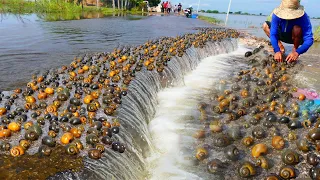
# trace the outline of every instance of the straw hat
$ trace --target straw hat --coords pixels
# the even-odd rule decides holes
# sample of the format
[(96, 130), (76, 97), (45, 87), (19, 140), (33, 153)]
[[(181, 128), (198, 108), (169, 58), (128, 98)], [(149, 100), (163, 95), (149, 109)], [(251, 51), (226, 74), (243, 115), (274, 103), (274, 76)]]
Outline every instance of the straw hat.
[(304, 15), (304, 7), (300, 5), (300, 0), (282, 0), (282, 1), (279, 7), (275, 8), (273, 12), (275, 15), (282, 19), (291, 20), (291, 19), (295, 19), (299, 18)]

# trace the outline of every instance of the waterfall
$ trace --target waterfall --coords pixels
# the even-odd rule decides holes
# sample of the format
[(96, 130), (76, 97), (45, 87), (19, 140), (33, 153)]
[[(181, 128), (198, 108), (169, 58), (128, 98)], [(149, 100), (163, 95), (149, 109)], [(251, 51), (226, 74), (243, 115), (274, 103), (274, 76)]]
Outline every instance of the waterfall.
[[(136, 73), (136, 77), (129, 86), (128, 95), (123, 99), (121, 107), (118, 111), (118, 116), (121, 120), (121, 128), (119, 136), (113, 137), (126, 144), (126, 152), (121, 154), (107, 148), (103, 157), (99, 160), (93, 160), (85, 157), (85, 168), (79, 173), (67, 172), (59, 173), (48, 179), (124, 179), (128, 180), (139, 179), (161, 179), (158, 170), (163, 168), (166, 164), (154, 163), (161, 158), (161, 151), (159, 154), (159, 146), (163, 146), (164, 150), (171, 144), (167, 143), (174, 143), (174, 138), (172, 142), (168, 136), (177, 137), (171, 130), (184, 128), (183, 121), (178, 124), (170, 124), (182, 119), (173, 117), (187, 115), (186, 119), (188, 120), (189, 114), (185, 113), (188, 109), (187, 105), (179, 104), (178, 109), (173, 109), (175, 104), (166, 104), (171, 98), (180, 102), (179, 98), (187, 99), (188, 95), (198, 88), (193, 89), (192, 87), (206, 86), (206, 82), (202, 81), (195, 85), (191, 84), (198, 80), (191, 81), (192, 78), (198, 78), (191, 75), (186, 76), (188, 72), (194, 71), (202, 60), (208, 61), (212, 65), (216, 59), (208, 59), (208, 57), (232, 52), (238, 48), (238, 42), (234, 39), (225, 39), (220, 42), (208, 43), (203, 49), (190, 47), (182, 57), (173, 57), (168, 63), (168, 67), (161, 73), (144, 70)], [(197, 71), (198, 75), (204, 73), (211, 77), (216, 75), (224, 62), (220, 60), (218, 66), (212, 66), (212, 71), (217, 71), (212, 74), (208, 73), (208, 66), (205, 72)], [(161, 133), (169, 133), (162, 139), (168, 141), (166, 144), (160, 141), (162, 137)], [(196, 99), (190, 99), (189, 103), (194, 104)], [(178, 89), (173, 88), (162, 90), (171, 87), (177, 87)], [(173, 154), (172, 155), (177, 156), (180, 154)], [(169, 158), (172, 156), (168, 156), (164, 158)], [(187, 126), (186, 129), (191, 129)], [(156, 167), (158, 169), (151, 169)], [(170, 173), (169, 171), (164, 173)]]

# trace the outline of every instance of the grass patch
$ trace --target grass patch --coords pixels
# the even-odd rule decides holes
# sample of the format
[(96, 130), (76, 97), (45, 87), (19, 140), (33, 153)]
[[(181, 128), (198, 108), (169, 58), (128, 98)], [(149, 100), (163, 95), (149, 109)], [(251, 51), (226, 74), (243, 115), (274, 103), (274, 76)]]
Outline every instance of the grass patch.
[(320, 26), (318, 26), (315, 31), (314, 34), (314, 41), (316, 42), (320, 42)]
[(72, 2), (67, 2), (64, 0), (39, 0), (35, 1), (15, 0), (0, 0), (0, 13), (24, 14), (39, 13), (71, 13), (92, 12), (100, 12), (104, 14), (109, 14), (120, 11), (117, 9), (113, 10), (112, 8), (103, 7), (87, 6), (82, 7), (80, 4), (76, 4)]
[(224, 22), (220, 20), (212, 17), (202, 16), (198, 16), (198, 19), (205, 21), (212, 24), (218, 24)]

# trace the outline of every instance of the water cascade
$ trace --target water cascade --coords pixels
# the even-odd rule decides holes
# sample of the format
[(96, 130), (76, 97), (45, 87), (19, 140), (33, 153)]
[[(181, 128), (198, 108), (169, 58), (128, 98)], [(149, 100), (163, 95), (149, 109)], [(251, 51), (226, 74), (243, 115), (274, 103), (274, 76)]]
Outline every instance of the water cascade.
[[(164, 95), (168, 98), (174, 96), (175, 88), (169, 87), (175, 87), (188, 86), (183, 88), (182, 95), (175, 98), (191, 96), (194, 89), (190, 92), (185, 92), (193, 85), (189, 83), (199, 83), (199, 87), (195, 87), (195, 90), (201, 86), (206, 86), (206, 78), (212, 78), (215, 80), (214, 76), (222, 70), (216, 69), (223, 67), (223, 61), (221, 61), (225, 55), (217, 58), (208, 58), (208, 57), (231, 52), (238, 48), (238, 42), (234, 39), (225, 39), (225, 40), (207, 43), (203, 48), (189, 48), (182, 57), (173, 57), (168, 63), (168, 67), (161, 73), (151, 71), (143, 70), (137, 73), (134, 81), (130, 84), (127, 97), (123, 99), (121, 107), (118, 111), (118, 116), (121, 120), (121, 131), (119, 136), (113, 137), (122, 142), (126, 142), (126, 153), (121, 154), (111, 151), (106, 151), (104, 156), (99, 160), (92, 160), (88, 158), (85, 159), (85, 169), (78, 173), (67, 172), (59, 173), (49, 179), (67, 179), (71, 178), (82, 179), (138, 179), (151, 178), (160, 171), (148, 173), (153, 170), (152, 167), (157, 158), (153, 158), (158, 154), (159, 145), (156, 139), (160, 132), (163, 132), (155, 127), (164, 128), (163, 133), (168, 133), (164, 138), (170, 135), (170, 127), (161, 124), (160, 120), (164, 119), (165, 124), (170, 122), (164, 114), (169, 115), (173, 113), (183, 116), (179, 110), (175, 110), (169, 111), (165, 103), (173, 102), (174, 104), (175, 99), (169, 100), (160, 98)], [(194, 75), (192, 74), (185, 77), (189, 72), (197, 68), (203, 59), (203, 65), (210, 64), (207, 68), (197, 70)], [(203, 82), (192, 81), (192, 78), (196, 78), (198, 72), (206, 74)], [(217, 61), (217, 66), (210, 66)], [(162, 91), (165, 87), (172, 89)], [(210, 67), (212, 68), (212, 73), (209, 73)], [(182, 109), (182, 113), (189, 109)], [(197, 96), (201, 92), (195, 92)], [(191, 100), (193, 106), (195, 100)], [(168, 91), (171, 95), (167, 96)], [(173, 134), (173, 138), (177, 135)], [(166, 143), (171, 143), (171, 140)], [(155, 139), (152, 139), (153, 135)]]

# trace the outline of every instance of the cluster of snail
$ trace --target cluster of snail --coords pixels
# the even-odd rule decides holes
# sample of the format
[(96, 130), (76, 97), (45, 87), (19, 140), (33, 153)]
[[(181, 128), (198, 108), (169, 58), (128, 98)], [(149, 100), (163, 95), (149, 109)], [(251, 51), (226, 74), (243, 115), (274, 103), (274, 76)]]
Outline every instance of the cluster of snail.
[[(296, 64), (279, 63), (273, 60), (273, 56), (266, 51), (263, 51), (264, 47), (260, 47), (245, 53), (245, 58), (250, 65), (248, 70), (242, 70), (235, 75), (230, 81), (222, 81), (228, 88), (222, 92), (217, 92), (213, 94), (214, 102), (200, 103), (198, 107), (200, 114), (199, 120), (203, 123), (204, 127), (195, 133), (194, 137), (198, 139), (199, 145), (195, 153), (195, 158), (205, 166), (208, 172), (225, 177), (262, 179), (271, 180), (292, 179), (297, 177), (302, 178), (320, 179), (320, 161), (319, 157), (320, 149), (320, 106), (315, 104), (314, 100), (307, 99), (304, 94), (293, 97), (293, 93), (297, 91), (297, 87), (294, 83), (294, 75), (302, 65)], [(225, 155), (220, 158), (211, 158), (210, 155), (214, 155), (220, 152)]]
[(86, 152), (91, 159), (100, 159), (106, 147), (121, 153), (125, 152), (126, 146), (116, 139), (121, 126), (120, 121), (117, 117), (117, 111), (126, 95), (130, 91), (129, 86), (131, 81), (135, 79), (135, 73), (144, 69), (151, 71), (155, 70), (160, 73), (164, 70), (173, 56), (183, 57), (187, 48), (193, 47), (198, 48), (203, 48), (207, 42), (219, 41), (224, 38), (236, 38), (240, 34), (234, 30), (205, 28), (195, 34), (188, 34), (172, 38), (166, 37), (151, 41), (136, 47), (125, 47), (121, 49), (116, 49), (110, 53), (101, 53), (90, 56), (76, 57), (70, 65), (51, 71), (46, 71), (40, 75), (34, 75), (26, 87), (22, 89), (18, 88), (9, 92), (0, 92), (0, 153), (5, 154), (10, 154), (15, 157), (23, 155), (35, 145), (39, 149), (35, 151), (42, 156), (50, 156), (55, 147), (63, 145), (66, 153), (70, 155), (76, 155)]

